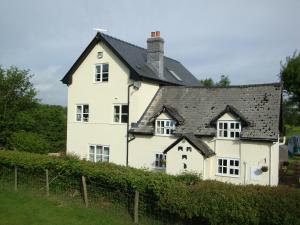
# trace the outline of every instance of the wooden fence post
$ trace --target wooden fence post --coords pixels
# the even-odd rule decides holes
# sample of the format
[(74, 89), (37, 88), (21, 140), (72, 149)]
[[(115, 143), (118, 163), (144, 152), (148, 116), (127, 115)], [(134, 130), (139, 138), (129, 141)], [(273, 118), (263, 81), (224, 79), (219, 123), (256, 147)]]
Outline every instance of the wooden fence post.
[(82, 182), (83, 190), (84, 200), (86, 208), (88, 208), (88, 198), (87, 193), (86, 180), (84, 176), (82, 176)]
[(16, 165), (14, 168), (14, 190), (17, 191), (18, 189), (18, 169)]
[(134, 206), (134, 223), (137, 224), (139, 223), (139, 192), (137, 191), (135, 191)]
[(46, 180), (46, 195), (48, 198), (49, 194), (49, 174), (48, 169), (45, 170)]

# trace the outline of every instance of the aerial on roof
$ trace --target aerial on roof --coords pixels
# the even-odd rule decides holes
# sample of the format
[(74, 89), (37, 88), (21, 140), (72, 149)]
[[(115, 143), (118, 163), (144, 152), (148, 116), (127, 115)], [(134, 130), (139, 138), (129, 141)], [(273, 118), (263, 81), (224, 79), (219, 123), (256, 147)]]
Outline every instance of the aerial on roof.
[(172, 113), (176, 112), (176, 116), (184, 121), (182, 124), (178, 124), (175, 130), (175, 134), (180, 134), (191, 133), (198, 136), (216, 136), (216, 126), (214, 122), (222, 113), (228, 112), (239, 118), (242, 121), (243, 127), (241, 134), (241, 139), (273, 140), (277, 140), (279, 134), (281, 130), (281, 95), (282, 89), (279, 83), (272, 84), (250, 85), (232, 86), (224, 88), (218, 87), (213, 88), (197, 87), (165, 86), (160, 88), (153, 99), (150, 105), (138, 122), (130, 131), (134, 133), (154, 134), (154, 124), (153, 119), (161, 109), (165, 106), (170, 109), (172, 109)]
[(97, 43), (102, 42), (108, 46), (121, 60), (130, 70), (131, 79), (138, 80), (154, 80), (158, 82), (163, 83), (177, 85), (197, 85), (198, 81), (181, 63), (175, 60), (168, 57), (164, 56), (164, 78), (159, 77), (146, 63), (147, 57), (147, 49), (140, 47), (118, 39), (102, 33), (98, 32), (94, 38), (73, 65), (63, 78), (62, 81), (65, 84), (72, 84), (72, 75), (91, 51)]

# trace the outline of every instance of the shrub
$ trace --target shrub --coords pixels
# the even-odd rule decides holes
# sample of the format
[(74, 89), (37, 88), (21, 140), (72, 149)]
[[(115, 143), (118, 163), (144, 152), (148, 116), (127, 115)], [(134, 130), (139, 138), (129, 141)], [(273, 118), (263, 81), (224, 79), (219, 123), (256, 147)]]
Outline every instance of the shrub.
[(160, 210), (165, 214), (182, 220), (187, 224), (220, 224), (224, 225), (243, 224), (263, 225), (300, 224), (300, 190), (283, 186), (275, 187), (257, 186), (253, 185), (243, 186), (229, 184), (213, 181), (198, 181), (193, 185), (188, 181), (195, 179), (195, 175), (181, 176), (177, 177), (164, 174), (146, 171), (123, 166), (119, 166), (109, 163), (99, 163), (95, 164), (87, 161), (80, 161), (73, 157), (56, 157), (23, 152), (9, 151), (0, 151), (0, 165), (9, 166), (16, 165), (25, 169), (35, 171), (39, 171), (46, 168), (57, 173), (67, 175), (74, 178), (83, 175), (90, 180), (96, 180), (113, 189), (121, 190), (125, 193), (131, 193), (136, 189), (153, 197), (154, 204), (150, 207)]
[(188, 185), (193, 185), (201, 181), (201, 174), (200, 174), (196, 172), (192, 172), (186, 171), (188, 172), (185, 172), (181, 174), (176, 176), (176, 180), (180, 182), (182, 182)]

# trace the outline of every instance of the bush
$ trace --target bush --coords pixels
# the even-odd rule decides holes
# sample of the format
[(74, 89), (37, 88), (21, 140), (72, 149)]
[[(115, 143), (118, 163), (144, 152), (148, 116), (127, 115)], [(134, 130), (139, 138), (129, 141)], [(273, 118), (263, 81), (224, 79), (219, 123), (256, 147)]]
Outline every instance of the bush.
[(185, 172), (181, 174), (176, 176), (176, 180), (180, 182), (182, 182), (188, 185), (193, 185), (201, 181), (201, 174), (199, 174), (196, 172)]
[(153, 197), (154, 207), (163, 212), (165, 216), (169, 215), (182, 220), (187, 224), (244, 224), (263, 225), (300, 224), (300, 190), (283, 186), (275, 187), (257, 186), (253, 185), (243, 186), (229, 184), (213, 181), (198, 181), (193, 185), (188, 181), (195, 178), (194, 176), (181, 176), (177, 177), (164, 174), (146, 171), (123, 166), (119, 166), (109, 163), (100, 163), (96, 164), (86, 161), (80, 161), (73, 157), (63, 157), (61, 158), (24, 152), (8, 151), (0, 151), (0, 165), (9, 166), (16, 165), (23, 168), (34, 171), (39, 171), (46, 168), (57, 173), (64, 174), (75, 178), (84, 175), (87, 179), (96, 180), (113, 189), (121, 190), (125, 193), (131, 193), (135, 190), (148, 194)]

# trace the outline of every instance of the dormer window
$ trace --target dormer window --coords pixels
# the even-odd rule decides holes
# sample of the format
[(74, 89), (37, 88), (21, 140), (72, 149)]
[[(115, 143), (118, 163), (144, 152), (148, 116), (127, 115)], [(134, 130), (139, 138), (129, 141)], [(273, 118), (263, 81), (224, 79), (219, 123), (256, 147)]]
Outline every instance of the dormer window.
[(241, 128), (241, 124), (240, 121), (218, 121), (217, 127), (219, 128), (217, 130), (218, 138), (232, 139), (236, 139), (240, 137)]
[(94, 81), (97, 83), (102, 82), (108, 82), (109, 72), (109, 64), (97, 64), (95, 67), (95, 77)]
[(159, 135), (168, 136), (172, 135), (173, 131), (175, 128), (175, 121), (173, 120), (163, 120), (157, 119), (156, 122), (155, 131), (156, 135)]

